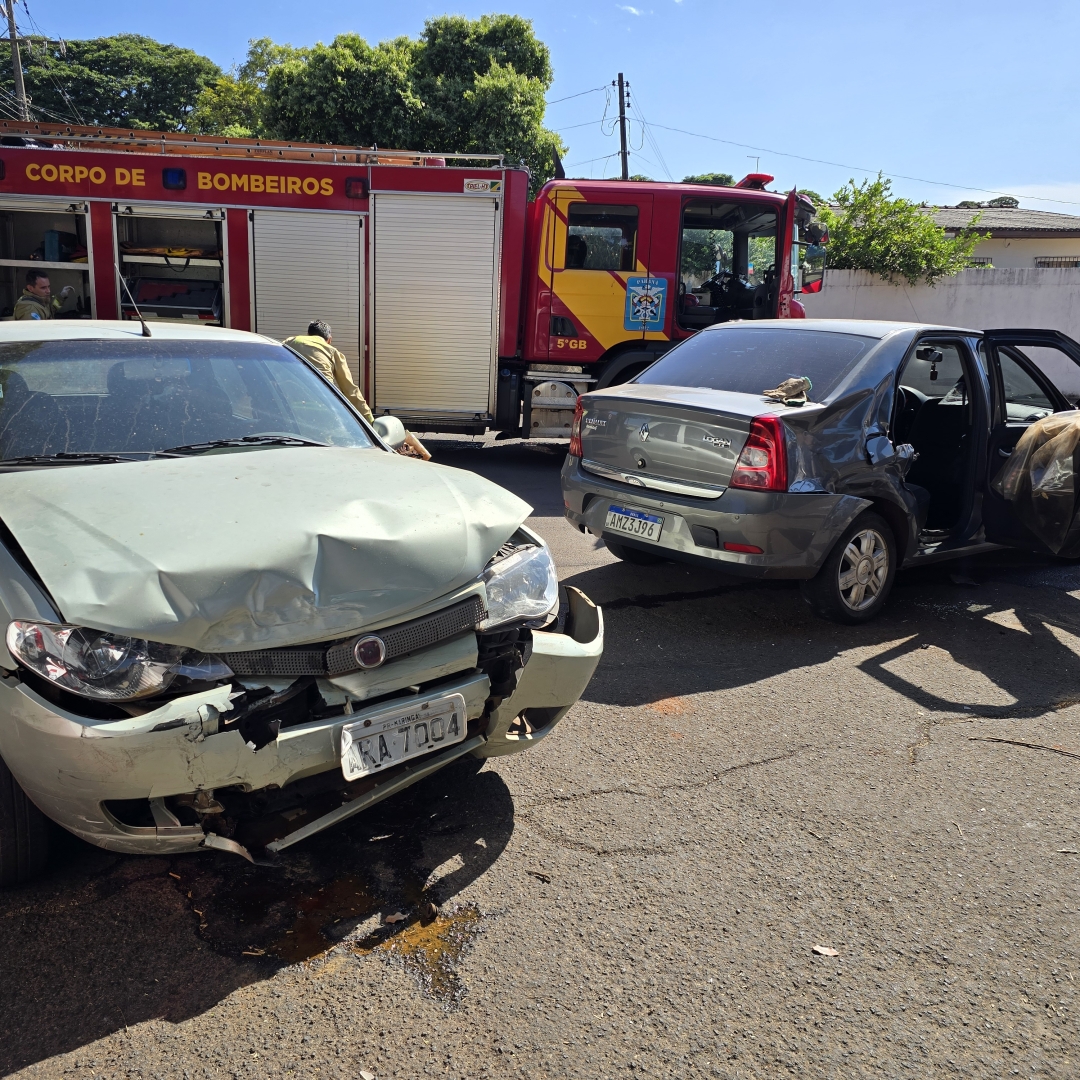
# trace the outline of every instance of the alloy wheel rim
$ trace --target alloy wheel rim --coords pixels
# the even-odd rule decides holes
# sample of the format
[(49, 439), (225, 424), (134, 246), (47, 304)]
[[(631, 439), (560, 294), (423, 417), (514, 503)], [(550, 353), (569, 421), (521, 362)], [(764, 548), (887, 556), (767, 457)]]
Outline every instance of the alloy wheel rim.
[(838, 583), (840, 595), (845, 605), (852, 611), (862, 611), (873, 605), (883, 589), (889, 573), (889, 561), (888, 548), (882, 535), (876, 529), (864, 529), (852, 537), (846, 545), (838, 567)]

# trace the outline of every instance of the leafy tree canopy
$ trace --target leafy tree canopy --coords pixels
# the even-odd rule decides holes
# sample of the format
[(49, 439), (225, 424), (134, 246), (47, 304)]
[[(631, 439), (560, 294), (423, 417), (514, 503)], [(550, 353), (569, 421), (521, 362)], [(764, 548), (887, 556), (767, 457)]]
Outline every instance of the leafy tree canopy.
[(817, 206), (822, 206), (827, 201), (818, 193), (811, 189), (798, 189), (798, 193), (808, 198)]
[(652, 182), (652, 178), (643, 174), (632, 174), (627, 178), (631, 181), (642, 182)]
[(329, 45), (321, 44), (266, 67), (262, 121), (268, 133), (277, 137), (355, 145), (466, 153), (504, 153), (513, 164), (523, 159), (532, 172), (533, 190), (553, 175), (553, 150), (566, 153), (559, 136), (544, 127), (545, 94), (553, 79), (548, 48), (536, 38), (530, 21), (514, 15), (487, 15), (473, 21), (460, 15), (429, 19), (419, 40), (401, 37), (372, 46), (357, 34), (341, 34)]
[(682, 182), (687, 183), (729, 187), (734, 185), (735, 181), (733, 174), (722, 172), (716, 172), (712, 173), (708, 173), (685, 176)]
[[(857, 184), (852, 180), (831, 197), (835, 206), (821, 208), (820, 217), (829, 230), (828, 263), (834, 269), (867, 269), (892, 282), (899, 276), (914, 286), (921, 280), (929, 284), (966, 268), (976, 245), (988, 236), (969, 228), (951, 238), (919, 205), (905, 199), (891, 197), (891, 182), (879, 174), (877, 178)], [(970, 225), (978, 223), (977, 214)]]
[(264, 119), (265, 86), (270, 73), (276, 67), (289, 61), (303, 61), (311, 50), (273, 43), (269, 38), (249, 40), (247, 57), (244, 63), (229, 73), (220, 76), (201, 91), (189, 122), (190, 129), (197, 132), (232, 137), (260, 137), (268, 135)]
[[(83, 124), (171, 131), (185, 129), (200, 93), (223, 74), (217, 64), (193, 51), (134, 34), (52, 44), (43, 40), (32, 40), (20, 48), (27, 94), (31, 97), (31, 112), (35, 117)], [(10, 99), (14, 92), (10, 45), (0, 43), (0, 85), (8, 110), (15, 115)]]

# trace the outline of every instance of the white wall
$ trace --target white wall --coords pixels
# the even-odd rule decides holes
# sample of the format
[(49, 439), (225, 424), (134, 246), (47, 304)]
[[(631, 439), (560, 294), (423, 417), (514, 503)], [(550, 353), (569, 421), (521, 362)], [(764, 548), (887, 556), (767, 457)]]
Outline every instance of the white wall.
[(982, 330), (993, 327), (1057, 328), (1080, 342), (1080, 268), (1024, 269), (972, 269), (938, 281), (935, 286), (891, 284), (866, 271), (828, 270), (821, 293), (799, 295), (809, 318), (838, 318), (910, 320)]
[[(798, 295), (809, 318), (839, 318), (914, 321), (979, 330), (994, 328), (1042, 328), (1059, 330), (1080, 342), (1080, 268), (1026, 269), (972, 269), (938, 281), (935, 286), (890, 284), (868, 271), (828, 270), (821, 293)], [(1030, 355), (1067, 394), (1080, 396), (1080, 373), (1057, 353), (1052, 357)]]

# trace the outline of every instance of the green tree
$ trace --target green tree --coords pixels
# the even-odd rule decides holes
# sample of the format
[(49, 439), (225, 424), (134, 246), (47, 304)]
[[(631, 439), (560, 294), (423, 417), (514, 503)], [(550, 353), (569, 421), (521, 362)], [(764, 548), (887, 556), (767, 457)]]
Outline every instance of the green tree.
[(812, 189), (798, 189), (798, 193), (810, 199), (815, 205), (819, 207), (825, 204), (826, 200), (822, 196)]
[[(829, 230), (828, 261), (831, 268), (869, 270), (892, 282), (899, 276), (914, 286), (921, 280), (929, 284), (966, 268), (976, 245), (987, 236), (970, 227), (953, 237), (948, 236), (926, 211), (909, 200), (891, 197), (891, 182), (879, 174), (877, 178), (857, 184), (852, 180), (832, 196), (835, 207), (823, 207), (819, 216)], [(977, 214), (970, 223), (973, 227), (978, 221)]]
[(265, 87), (270, 71), (288, 61), (304, 59), (309, 50), (274, 43), (268, 38), (249, 40), (247, 57), (244, 63), (230, 72), (220, 76), (201, 91), (187, 125), (188, 129), (195, 132), (221, 135), (225, 137), (258, 137), (266, 134), (263, 113)]
[[(184, 130), (201, 92), (223, 74), (217, 65), (194, 51), (132, 33), (54, 45), (38, 38), (20, 49), (27, 91), (35, 117), (97, 126), (128, 127), (167, 131)], [(14, 94), (10, 46), (0, 43), (0, 85), (8, 95)]]
[(563, 154), (566, 149), (557, 135), (543, 126), (545, 95), (553, 79), (548, 48), (537, 39), (529, 21), (513, 15), (489, 15), (473, 20), (458, 15), (429, 19), (419, 40), (402, 37), (373, 46), (356, 34), (340, 34), (330, 45), (318, 44), (305, 54), (286, 59), (268, 69), (262, 115), (266, 129), (277, 137), (437, 152), (502, 153), (514, 164), (523, 159), (531, 170), (533, 191), (553, 175), (553, 149)]
[(708, 173), (685, 176), (682, 182), (687, 183), (727, 187), (733, 186), (735, 182), (734, 176), (729, 173), (720, 172), (718, 173)]

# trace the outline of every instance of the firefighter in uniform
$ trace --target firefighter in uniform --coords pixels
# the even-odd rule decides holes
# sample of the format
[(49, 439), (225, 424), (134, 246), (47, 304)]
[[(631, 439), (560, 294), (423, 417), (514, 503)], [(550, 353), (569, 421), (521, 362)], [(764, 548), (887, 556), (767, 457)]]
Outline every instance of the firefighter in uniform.
[[(307, 334), (286, 338), (283, 343), (304, 357), (330, 382), (336, 385), (358, 412), (370, 422), (374, 422), (374, 416), (349, 370), (345, 355), (332, 346), (332, 335), (330, 326), (324, 320), (314, 320), (309, 325)], [(414, 455), (430, 461), (431, 455), (411, 432), (406, 432), (406, 445)]]
[(75, 291), (71, 286), (64, 287), (59, 298), (52, 297), (49, 276), (44, 271), (31, 269), (27, 272), (24, 290), (14, 307), (13, 316), (15, 320), (50, 320), (61, 310), (64, 301)]

